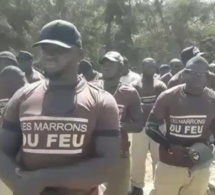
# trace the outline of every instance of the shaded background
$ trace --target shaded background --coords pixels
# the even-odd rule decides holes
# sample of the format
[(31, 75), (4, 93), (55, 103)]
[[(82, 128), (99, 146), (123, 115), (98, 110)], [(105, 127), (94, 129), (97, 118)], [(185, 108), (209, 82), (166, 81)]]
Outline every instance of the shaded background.
[(0, 50), (10, 50), (16, 53), (21, 49), (29, 50), (35, 54), (36, 58), (39, 58), (39, 52), (35, 49), (31, 48), (32, 43), (37, 39), (38, 33), (42, 26), (48, 22), (55, 19), (65, 19), (75, 24), (81, 32), (83, 37), (83, 41), (86, 57), (91, 59), (95, 64), (96, 68), (99, 69), (97, 62), (99, 57), (109, 50), (117, 50), (128, 57), (134, 70), (138, 71), (140, 62), (145, 57), (153, 57), (158, 61), (158, 65), (164, 63), (168, 63), (171, 58), (179, 57), (179, 54), (183, 47), (194, 45), (198, 46), (201, 50), (206, 51), (206, 57), (211, 63), (215, 58), (215, 2), (212, 0), (119, 0), (0, 0)]

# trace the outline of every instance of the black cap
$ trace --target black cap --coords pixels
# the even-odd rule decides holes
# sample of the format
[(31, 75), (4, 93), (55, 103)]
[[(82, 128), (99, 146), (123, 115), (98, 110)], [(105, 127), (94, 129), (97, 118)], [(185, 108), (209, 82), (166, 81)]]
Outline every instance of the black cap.
[(184, 65), (186, 65), (186, 64), (189, 60), (195, 56), (199, 55), (203, 55), (205, 53), (201, 52), (200, 52), (199, 48), (192, 46), (190, 47), (188, 47), (182, 50), (181, 55), (181, 59)]
[(11, 65), (10, 65), (6, 67), (0, 72), (0, 76), (2, 77), (9, 78), (13, 77), (11, 78), (18, 77), (25, 77), (25, 73), (19, 68), (15, 66)]
[(196, 56), (192, 58), (187, 62), (185, 69), (192, 69), (198, 66), (199, 67), (205, 67), (203, 68), (207, 69), (209, 68), (209, 64), (206, 59), (201, 56)]
[(40, 32), (39, 42), (37, 42), (32, 46), (34, 47), (43, 44), (52, 44), (60, 46), (66, 48), (70, 49), (71, 48), (75, 45), (75, 46), (82, 47), (81, 34), (73, 24), (67, 21), (61, 20), (55, 20), (45, 25)]
[(93, 66), (92, 65), (89, 61), (85, 60), (82, 60), (79, 65), (79, 73), (80, 73), (84, 74), (90, 70), (92, 70)]
[(12, 60), (15, 64), (15, 65), (19, 64), (17, 62), (16, 56), (11, 52), (7, 51), (2, 51), (4, 52), (0, 52), (0, 59), (8, 59)]
[(120, 62), (118, 63), (123, 64), (123, 58), (119, 52), (114, 51), (110, 51), (108, 52), (103, 56), (99, 62), (100, 63), (102, 64), (105, 58), (106, 59), (107, 59), (113, 62)]
[(33, 56), (30, 52), (24, 51), (20, 51), (17, 57), (17, 59), (24, 59), (29, 60), (33, 60)]
[(160, 70), (166, 69), (164, 70), (169, 69), (170, 71), (170, 66), (167, 64), (162, 64), (159, 69)]

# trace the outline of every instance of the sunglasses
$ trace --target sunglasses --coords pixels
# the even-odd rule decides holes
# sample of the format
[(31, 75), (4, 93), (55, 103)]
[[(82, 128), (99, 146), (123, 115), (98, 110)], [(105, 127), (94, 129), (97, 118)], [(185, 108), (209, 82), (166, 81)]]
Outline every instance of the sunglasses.
[(189, 69), (185, 69), (184, 72), (191, 75), (202, 76), (206, 75), (208, 72), (209, 71), (196, 71)]
[(62, 47), (48, 47), (44, 45), (41, 45), (41, 49), (47, 54), (51, 56), (53, 56), (65, 54), (69, 52), (70, 50), (71, 49), (67, 49)]

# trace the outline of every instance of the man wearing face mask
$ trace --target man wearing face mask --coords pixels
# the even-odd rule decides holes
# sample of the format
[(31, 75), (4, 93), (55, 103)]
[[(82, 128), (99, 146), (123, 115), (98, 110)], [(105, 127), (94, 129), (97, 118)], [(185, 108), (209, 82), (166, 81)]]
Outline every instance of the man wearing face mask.
[[(72, 23), (62, 20), (55, 20), (45, 25), (40, 32), (39, 41), (33, 45), (41, 48), (41, 58), (44, 70), (47, 80), (43, 80), (29, 85), (17, 91), (8, 103), (5, 113), (0, 138), (0, 177), (13, 192), (16, 195), (103, 195), (104, 191), (100, 189), (101, 184), (107, 181), (108, 179), (118, 167), (118, 163), (120, 156), (120, 143), (119, 118), (117, 104), (113, 97), (108, 93), (88, 84), (85, 80), (78, 77), (78, 67), (79, 63), (83, 58), (83, 53), (81, 37), (80, 33)], [(17, 162), (16, 157), (18, 150), (20, 153), (20, 158)]]
[(161, 78), (162, 81), (167, 85), (170, 79), (177, 73), (183, 69), (183, 65), (181, 61), (180, 60), (175, 58), (176, 59), (173, 59), (169, 62), (170, 66), (170, 72), (167, 72), (169, 73), (163, 75)]
[[(149, 116), (146, 126), (146, 131), (147, 135), (160, 144), (159, 150), (160, 156), (160, 160), (155, 175), (155, 189), (152, 195), (162, 195), (166, 194), (177, 195), (205, 195), (206, 193), (209, 179), (209, 167), (213, 157), (212, 148), (209, 144), (209, 138), (215, 127), (215, 93), (210, 89), (206, 87), (207, 74), (208, 68), (208, 62), (200, 56), (197, 56), (188, 61), (183, 73), (185, 83), (167, 90), (160, 95), (156, 101)], [(159, 127), (163, 122), (165, 119), (167, 128), (164, 136), (159, 129)]]
[(30, 53), (26, 51), (20, 51), (17, 57), (18, 63), (19, 68), (24, 72), (29, 83), (32, 83), (40, 80), (44, 78), (42, 74), (34, 69), (33, 66), (33, 55)]
[[(132, 141), (132, 175), (131, 179), (133, 187), (132, 195), (142, 195), (143, 193), (142, 188), (144, 187), (145, 171), (145, 164), (147, 156), (149, 150), (152, 158), (153, 172), (154, 173), (155, 166), (158, 160), (158, 144), (156, 143), (145, 134), (145, 129), (139, 134), (133, 134)], [(132, 84), (137, 90), (140, 96), (143, 113), (142, 117), (143, 125), (145, 126), (146, 121), (148, 117), (150, 111), (156, 99), (160, 93), (166, 90), (165, 84), (161, 81), (153, 77), (156, 71), (156, 63), (154, 59), (150, 58), (147, 58), (142, 61), (142, 78), (132, 83)]]
[(120, 81), (121, 72), (124, 65), (123, 61), (123, 57), (119, 53), (114, 51), (110, 51), (104, 55), (100, 61), (102, 68), (103, 79), (100, 83), (100, 87), (107, 91), (113, 95), (118, 105), (120, 118), (120, 127), (122, 139), (121, 146), (121, 154), (120, 167), (116, 171), (114, 176), (109, 179), (107, 189), (107, 195), (126, 195), (129, 189), (130, 173), (130, 158), (129, 151), (130, 143), (128, 137), (128, 133), (138, 133), (142, 131), (142, 113), (140, 99), (136, 89), (128, 85), (123, 85)]

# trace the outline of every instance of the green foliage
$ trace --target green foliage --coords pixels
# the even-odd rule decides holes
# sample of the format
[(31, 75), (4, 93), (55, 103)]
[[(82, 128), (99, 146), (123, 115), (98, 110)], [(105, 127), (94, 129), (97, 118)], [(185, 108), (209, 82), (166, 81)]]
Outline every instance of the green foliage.
[(206, 51), (206, 57), (210, 62), (215, 59), (215, 50), (214, 46), (215, 40), (215, 1), (189, 0), (0, 0), (0, 50), (11, 50), (18, 51), (21, 49), (27, 49), (37, 54), (37, 50), (32, 50), (31, 46), (33, 42), (37, 40), (39, 31), (43, 25), (52, 20), (61, 18), (73, 22), (82, 33), (84, 50), (87, 57), (96, 62), (101, 55), (107, 50), (114, 49), (119, 51), (128, 57), (132, 65), (137, 67), (141, 60), (145, 57), (151, 56), (157, 60), (159, 64), (166, 63), (172, 58), (179, 57), (180, 51), (185, 47), (191, 45), (199, 46), (201, 50)]

